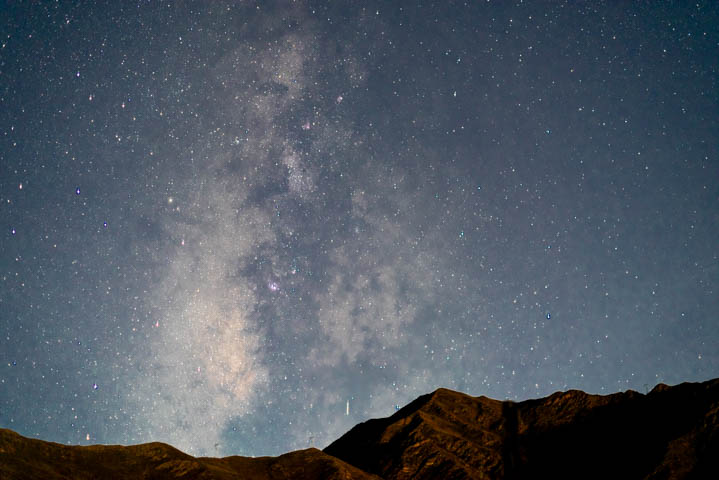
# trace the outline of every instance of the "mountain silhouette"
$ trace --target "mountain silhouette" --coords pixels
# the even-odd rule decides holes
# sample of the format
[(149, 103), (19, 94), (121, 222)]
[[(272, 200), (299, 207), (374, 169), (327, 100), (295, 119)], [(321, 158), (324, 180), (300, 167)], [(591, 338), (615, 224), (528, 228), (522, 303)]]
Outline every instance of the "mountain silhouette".
[(719, 378), (705, 383), (687, 383), (672, 387), (660, 384), (646, 395), (631, 391), (604, 396), (587, 394), (576, 390), (556, 393), (545, 398), (517, 403), (470, 396), (444, 389), (422, 396), (389, 418), (370, 420), (358, 425), (326, 448), (325, 452), (370, 473), (391, 479), (470, 478), (515, 479), (524, 478), (719, 478)]
[(362, 422), (322, 451), (315, 449), (300, 450), (277, 457), (248, 458), (236, 456), (221, 458), (193, 457), (160, 442), (133, 446), (69, 446), (27, 438), (9, 430), (0, 429), (0, 478), (4, 480), (27, 479), (288, 479), (466, 479), (584, 478), (669, 479), (698, 478), (719, 478), (719, 379), (700, 383), (685, 383), (672, 387), (660, 384), (646, 395), (631, 391), (604, 396), (573, 390), (522, 402), (500, 401), (481, 396), (475, 397), (445, 389), (421, 396), (390, 417)]

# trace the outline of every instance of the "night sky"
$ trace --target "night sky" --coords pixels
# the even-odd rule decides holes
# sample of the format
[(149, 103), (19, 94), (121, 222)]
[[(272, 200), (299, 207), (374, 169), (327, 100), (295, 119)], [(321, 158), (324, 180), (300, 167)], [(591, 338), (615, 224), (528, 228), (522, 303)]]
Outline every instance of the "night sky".
[(322, 448), (360, 421), (385, 415), (438, 386), (499, 399), (525, 400), (572, 388), (604, 394), (630, 389), (645, 392), (660, 382), (702, 381), (719, 376), (719, 3), (672, 2), (394, 2), (9, 2), (0, 9), (0, 425), (28, 436), (69, 444), (166, 442), (195, 455), (272, 455), (312, 445)]

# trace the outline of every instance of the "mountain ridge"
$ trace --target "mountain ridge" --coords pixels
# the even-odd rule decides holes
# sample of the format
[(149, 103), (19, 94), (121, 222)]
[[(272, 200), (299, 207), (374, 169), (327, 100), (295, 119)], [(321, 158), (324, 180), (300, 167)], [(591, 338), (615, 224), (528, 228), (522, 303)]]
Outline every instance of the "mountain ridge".
[(645, 395), (631, 390), (605, 395), (588, 394), (579, 390), (556, 392), (546, 397), (518, 402), (496, 400), (483, 396), (473, 396), (443, 388), (419, 397), (388, 417), (368, 420), (358, 424), (322, 451), (314, 448), (290, 452), (277, 457), (192, 457), (169, 445), (157, 442), (128, 446), (108, 445), (70, 446), (24, 437), (10, 430), (0, 428), (0, 478), (10, 480), (42, 478), (47, 479), (135, 478), (154, 479), (283, 479), (288, 478), (327, 479), (483, 478), (508, 479), (551, 476), (555, 478), (719, 478), (719, 460), (713, 452), (719, 452), (719, 379), (698, 383), (684, 383), (674, 386), (659, 384)]
[[(385, 478), (522, 478), (533, 476), (600, 478), (615, 477), (621, 467), (623, 478), (664, 478), (664, 474), (681, 471), (692, 472), (708, 470), (719, 473), (719, 466), (709, 453), (714, 449), (719, 452), (718, 416), (719, 408), (719, 378), (701, 383), (685, 383), (672, 387), (659, 385), (646, 395), (630, 390), (607, 395), (595, 395), (576, 390), (555, 393), (547, 397), (519, 402), (493, 400), (486, 397), (474, 397), (442, 388), (420, 398), (421, 402), (406, 411), (401, 410), (386, 419), (374, 419), (359, 424), (326, 448), (325, 452)], [(366, 449), (361, 452), (352, 446), (361, 445)]]

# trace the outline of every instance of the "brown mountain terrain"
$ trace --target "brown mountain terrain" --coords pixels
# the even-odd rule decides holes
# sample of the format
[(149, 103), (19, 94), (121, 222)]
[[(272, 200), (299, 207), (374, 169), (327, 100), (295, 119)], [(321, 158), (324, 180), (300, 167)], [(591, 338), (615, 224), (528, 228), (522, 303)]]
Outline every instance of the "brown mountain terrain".
[(389, 418), (370, 420), (360, 424), (326, 448), (325, 452), (366, 471), (388, 479), (426, 479), (623, 478), (631, 479), (656, 478), (719, 478), (719, 378), (705, 383), (686, 383), (673, 387), (660, 384), (646, 395), (631, 391), (606, 396), (592, 395), (576, 390), (557, 393), (545, 398), (517, 403), (467, 395), (443, 389), (419, 398)]
[(606, 396), (592, 395), (577, 391), (559, 392), (545, 398), (517, 403), (470, 396), (444, 389), (422, 396), (388, 418), (371, 420), (360, 424), (322, 451), (311, 449), (292, 452), (278, 457), (249, 458), (236, 456), (222, 458), (192, 457), (168, 445), (155, 443), (132, 446), (69, 446), (25, 438), (9, 430), (0, 429), (0, 480), (29, 479), (355, 479), (454, 478), (499, 479), (539, 478), (719, 478), (719, 379), (701, 383), (686, 383), (673, 387), (659, 385), (646, 395), (631, 391)]
[(232, 479), (275, 480), (304, 478), (308, 479), (377, 480), (376, 476), (366, 473), (316, 449), (299, 450), (277, 457), (264, 457), (252, 458), (235, 456), (222, 458), (193, 457), (163, 443), (153, 443), (131, 446), (67, 446), (55, 443), (25, 438), (10, 430), (0, 429), (0, 480), (36, 479), (59, 480), (93, 480), (97, 479), (120, 480), (140, 479), (153, 480), (180, 479), (201, 479), (228, 480)]

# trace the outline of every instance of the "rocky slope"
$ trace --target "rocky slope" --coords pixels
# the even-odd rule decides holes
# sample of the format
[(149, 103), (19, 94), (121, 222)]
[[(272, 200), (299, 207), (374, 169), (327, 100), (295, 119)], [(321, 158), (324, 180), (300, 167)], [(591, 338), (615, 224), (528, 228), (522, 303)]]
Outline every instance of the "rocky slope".
[(38, 479), (49, 480), (71, 479), (76, 480), (93, 479), (131, 480), (200, 479), (227, 480), (232, 479), (275, 480), (304, 478), (308, 479), (377, 480), (376, 476), (366, 473), (316, 449), (299, 450), (277, 457), (248, 458), (235, 456), (222, 458), (192, 457), (166, 444), (152, 443), (133, 446), (67, 446), (55, 443), (25, 438), (10, 430), (0, 429), (0, 480)]
[(481, 479), (556, 478), (719, 478), (719, 379), (707, 382), (669, 387), (660, 384), (646, 396), (632, 391), (605, 396), (591, 395), (578, 391), (556, 393), (546, 398), (515, 403), (470, 396), (444, 389), (419, 398), (389, 418), (373, 420), (360, 424), (326, 448), (325, 452), (367, 471), (389, 479), (472, 478)]
[(660, 385), (646, 395), (631, 391), (605, 396), (591, 395), (578, 391), (559, 392), (545, 398), (516, 403), (471, 396), (443, 389), (421, 397), (388, 418), (371, 420), (360, 424), (322, 451), (311, 449), (293, 452), (277, 457), (250, 458), (240, 457), (213, 458), (191, 457), (166, 444), (154, 443), (132, 446), (67, 446), (23, 437), (9, 430), (0, 429), (0, 479), (287, 479), (292, 478), (315, 479), (423, 479), (622, 478), (642, 479), (719, 478), (719, 379), (701, 383), (687, 383), (672, 387)]

